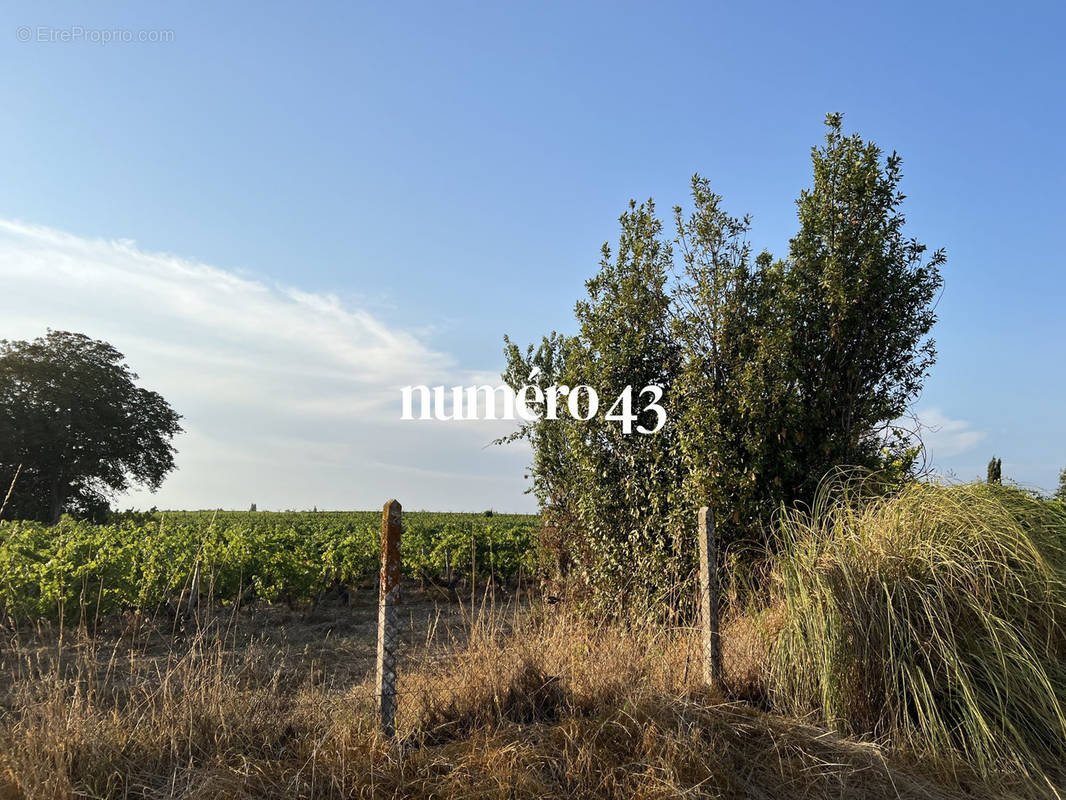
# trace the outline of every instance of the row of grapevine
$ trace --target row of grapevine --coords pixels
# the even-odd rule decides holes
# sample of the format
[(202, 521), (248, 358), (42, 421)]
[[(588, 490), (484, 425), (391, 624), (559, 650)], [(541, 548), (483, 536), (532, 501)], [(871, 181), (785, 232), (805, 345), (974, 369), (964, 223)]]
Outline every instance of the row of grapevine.
[[(337, 583), (352, 589), (374, 577), (380, 552), (380, 513), (370, 512), (167, 512), (118, 515), (109, 524), (97, 525), (65, 518), (54, 527), (25, 522), (0, 522), (0, 614), (16, 620), (105, 615), (127, 609), (153, 610), (171, 604), (187, 589), (198, 563), (201, 591), (220, 604), (253, 599), (294, 603), (311, 601)], [(537, 517), (518, 515), (485, 515), (415, 512), (404, 515), (403, 564), (407, 576), (443, 582), (470, 575), (472, 560), (479, 579), (511, 580), (534, 569)]]

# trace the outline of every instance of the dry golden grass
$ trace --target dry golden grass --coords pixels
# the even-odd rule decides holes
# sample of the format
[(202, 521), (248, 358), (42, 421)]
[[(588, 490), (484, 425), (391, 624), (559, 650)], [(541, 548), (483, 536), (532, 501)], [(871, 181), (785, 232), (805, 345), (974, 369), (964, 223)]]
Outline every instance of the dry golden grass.
[[(168, 630), (131, 635), (68, 636), (61, 648), (46, 633), (4, 642), (0, 695), (0, 798), (340, 798), (344, 797), (491, 798), (615, 797), (620, 798), (924, 798), (1038, 796), (1037, 788), (944, 779), (928, 765), (889, 756), (875, 745), (860, 743), (711, 694), (701, 687), (696, 638), (690, 630), (656, 631), (597, 624), (552, 610), (486, 613), (464, 627), (437, 625), (439, 645), (410, 636), (401, 695), (398, 741), (385, 741), (375, 730), (364, 663), (352, 668), (353, 638), (366, 637), (365, 625), (344, 622), (355, 612), (336, 609), (333, 622), (244, 615), (234, 624), (208, 626), (175, 638)], [(736, 650), (745, 621), (733, 621), (725, 650), (731, 688), (749, 686), (762, 668), (755, 636)]]
[(1060, 782), (1066, 780), (1066, 512), (1016, 489), (982, 484), (942, 485), (915, 482), (893, 495), (863, 499), (854, 485), (830, 486), (812, 513), (791, 512), (780, 521), (786, 546), (772, 564), (770, 610), (780, 617), (780, 627), (771, 639), (770, 694), (775, 708), (786, 713), (810, 714), (842, 733), (875, 736), (932, 759), (961, 762), (990, 775), (1009, 771)]

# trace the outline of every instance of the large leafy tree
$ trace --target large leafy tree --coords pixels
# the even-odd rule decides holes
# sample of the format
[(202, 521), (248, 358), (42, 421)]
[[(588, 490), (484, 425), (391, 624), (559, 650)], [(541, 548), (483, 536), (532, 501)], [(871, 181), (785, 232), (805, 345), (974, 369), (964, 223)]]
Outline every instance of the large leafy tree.
[[(633, 202), (620, 219), (621, 232), (615, 251), (603, 245), (599, 271), (586, 284), (588, 296), (574, 307), (580, 330), (568, 364), (570, 382), (590, 384), (601, 394), (601, 413), (586, 422), (572, 422), (567, 428), (567, 443), (578, 464), (573, 476), (578, 488), (577, 513), (593, 553), (587, 575), (617, 602), (631, 606), (641, 603), (665, 601), (676, 571), (677, 542), (673, 520), (680, 474), (676, 457), (676, 427), (669, 419), (655, 434), (640, 433), (657, 428), (656, 412), (646, 405), (650, 397), (639, 394), (649, 384), (662, 387), (661, 405), (669, 406), (682, 349), (671, 333), (671, 301), (667, 286), (673, 258), (672, 246), (662, 238), (662, 225), (651, 200), (639, 206)], [(628, 434), (622, 424), (608, 415), (625, 414), (625, 392), (631, 392), (633, 423)]]
[(173, 436), (180, 432), (179, 416), (160, 395), (135, 385), (138, 378), (124, 362), (124, 356), (108, 343), (75, 333), (50, 330), (47, 335), (29, 342), (0, 340), (0, 480), (6, 493), (10, 480), (15, 482), (3, 516), (55, 522), (63, 512), (94, 517), (107, 508), (111, 496), (139, 483), (155, 490), (174, 467)]
[[(540, 420), (523, 427), (518, 433), (533, 443), (533, 489), (550, 514), (548, 520), (565, 531), (570, 557), (601, 598), (611, 598), (612, 603), (663, 600), (663, 575), (676, 574), (678, 546), (671, 523), (679, 480), (679, 465), (671, 455), (676, 436), (672, 421), (652, 435), (639, 433), (657, 427), (658, 415), (640, 391), (649, 384), (661, 387), (668, 398), (678, 368), (679, 344), (671, 334), (671, 301), (667, 286), (672, 258), (671, 244), (662, 237), (662, 225), (651, 202), (631, 205), (620, 219), (621, 231), (616, 249), (604, 243), (598, 272), (586, 283), (587, 297), (575, 305), (579, 335), (565, 338), (554, 334), (524, 352), (507, 339), (508, 368), (503, 378), (518, 390), (536, 367), (540, 372), (535, 380), (547, 390), (551, 384), (593, 386), (600, 399), (600, 412), (587, 421), (576, 421), (563, 413), (558, 421)], [(626, 404), (631, 405), (630, 433), (617, 418), (626, 414)]]
[(800, 413), (792, 431), (804, 437), (791, 443), (806, 474), (795, 488), (800, 497), (810, 497), (821, 478), (836, 465), (879, 466), (888, 447), (893, 458), (905, 457), (906, 441), (890, 423), (903, 415), (911, 401), (916, 398), (936, 356), (934, 341), (928, 336), (935, 321), (935, 299), (942, 285), (939, 269), (946, 259), (942, 249), (927, 256), (927, 247), (906, 234), (900, 187), (903, 161), (895, 152), (885, 157), (879, 147), (856, 134), (843, 135), (841, 114), (828, 114), (825, 147), (813, 149), (814, 186), (798, 198), (800, 232), (792, 239), (786, 273), (784, 303), (791, 342), (790, 357)]
[(721, 197), (711, 191), (708, 181), (697, 175), (692, 180), (693, 211), (687, 218), (675, 207), (676, 239), (681, 258), (679, 279), (675, 288), (674, 332), (683, 344), (684, 357), (671, 412), (678, 418), (680, 454), (684, 466), (686, 503), (690, 509), (706, 504), (717, 510), (719, 539), (730, 542), (742, 537), (753, 538), (787, 493), (789, 477), (803, 472), (786, 442), (798, 404), (790, 371), (790, 338), (784, 302), (784, 265), (764, 252), (753, 259), (747, 238), (749, 219), (732, 217), (721, 207)]
[(578, 335), (545, 339), (539, 350), (522, 352), (508, 341), (508, 380), (517, 386), (535, 363), (550, 364), (553, 380), (592, 382), (603, 392), (617, 391), (623, 383), (660, 382), (671, 422), (653, 437), (619, 436), (599, 420), (531, 423), (520, 432), (534, 443), (533, 485), (544, 504), (576, 521), (575, 543), (593, 544), (602, 557), (589, 568), (634, 580), (649, 563), (663, 584), (677, 574), (663, 554), (685, 555), (695, 508), (706, 503), (716, 508), (721, 536), (727, 545), (763, 537), (766, 524), (781, 505), (813, 501), (819, 482), (837, 466), (876, 468), (894, 479), (908, 473), (917, 451), (894, 424), (917, 394), (936, 354), (930, 338), (944, 252), (932, 252), (904, 232), (901, 160), (855, 135), (844, 135), (840, 115), (828, 115), (825, 145), (812, 151), (814, 182), (798, 199), (799, 229), (785, 258), (776, 260), (766, 251), (753, 257), (746, 218), (730, 217), (705, 178), (693, 178), (691, 214), (675, 209), (676, 235), (666, 238), (649, 202), (622, 215), (620, 246), (612, 261), (606, 247), (598, 274), (588, 283), (589, 299), (577, 304)]
[(944, 252), (927, 255), (925, 246), (905, 234), (900, 158), (855, 135), (843, 135), (841, 115), (829, 114), (824, 147), (812, 149), (814, 182), (798, 199), (799, 233), (791, 240), (788, 257), (775, 262), (767, 252), (751, 259), (747, 220), (728, 216), (704, 179), (693, 180), (693, 212), (687, 220), (676, 212), (683, 273), (678, 289), (677, 331), (685, 343), (682, 404), (672, 411), (678, 415), (689, 503), (708, 503), (719, 509), (721, 535), (727, 541), (758, 538), (780, 504), (812, 503), (819, 483), (836, 467), (850, 466), (876, 470), (890, 480), (906, 474), (918, 453), (904, 432), (893, 425), (918, 393), (936, 354), (930, 333)]

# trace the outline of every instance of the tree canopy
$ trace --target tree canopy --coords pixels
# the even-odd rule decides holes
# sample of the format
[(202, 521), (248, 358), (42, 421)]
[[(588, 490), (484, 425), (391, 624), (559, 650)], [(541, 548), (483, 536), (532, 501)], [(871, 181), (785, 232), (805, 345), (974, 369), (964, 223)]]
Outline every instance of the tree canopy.
[(690, 212), (674, 208), (673, 236), (665, 235), (652, 202), (633, 204), (620, 219), (621, 233), (614, 253), (604, 244), (599, 270), (587, 284), (588, 296), (576, 304), (576, 335), (552, 334), (524, 351), (508, 339), (506, 380), (517, 390), (536, 366), (540, 384), (590, 384), (613, 399), (624, 386), (662, 385), (669, 423), (652, 436), (624, 435), (606, 420), (538, 419), (517, 432), (533, 443), (532, 488), (557, 525), (568, 527), (568, 544), (588, 580), (615, 594), (639, 582), (643, 596), (665, 596), (666, 584), (685, 572), (695, 508), (707, 504), (717, 511), (720, 538), (728, 545), (765, 541), (765, 525), (782, 504), (812, 503), (820, 481), (837, 466), (850, 465), (876, 470), (895, 481), (913, 469), (918, 448), (894, 423), (917, 395), (936, 355), (931, 333), (944, 253), (932, 252), (904, 232), (901, 159), (856, 135), (844, 135), (840, 114), (830, 114), (824, 146), (812, 149), (813, 183), (797, 200), (799, 228), (784, 259), (751, 250), (748, 218), (729, 215), (705, 178), (693, 177)]
[(137, 377), (124, 362), (124, 356), (109, 344), (78, 333), (51, 331), (31, 342), (0, 340), (0, 483), (5, 494), (14, 481), (3, 517), (55, 522), (63, 512), (93, 517), (108, 507), (110, 497), (137, 484), (156, 490), (174, 466), (173, 437), (180, 432), (180, 417), (158, 393), (136, 386)]

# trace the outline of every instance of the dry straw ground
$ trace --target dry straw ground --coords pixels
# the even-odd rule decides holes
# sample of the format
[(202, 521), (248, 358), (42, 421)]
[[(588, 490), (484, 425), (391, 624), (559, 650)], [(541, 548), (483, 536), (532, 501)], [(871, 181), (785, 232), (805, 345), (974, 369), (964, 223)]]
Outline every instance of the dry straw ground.
[[(112, 631), (80, 632), (23, 632), (4, 641), (0, 728), (0, 798), (339, 798), (343, 797), (568, 798), (1000, 797), (1035, 792), (1018, 785), (980, 783), (932, 764), (890, 756), (873, 744), (850, 740), (702, 690), (694, 633), (592, 624), (557, 608), (485, 610), (472, 620), (453, 607), (441, 616), (427, 603), (410, 604), (399, 742), (384, 741), (375, 730), (366, 674), (371, 650), (369, 609), (319, 609), (309, 614), (268, 610), (200, 621), (183, 632), (141, 623)], [(728, 626), (726, 655), (732, 692), (747, 693), (765, 668), (760, 640), (742, 618)]]

